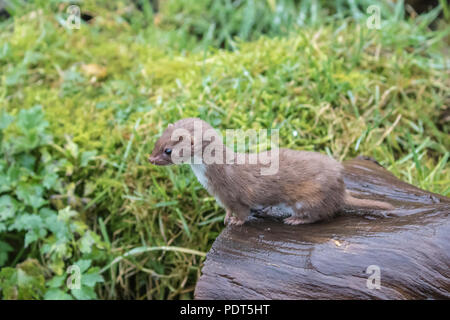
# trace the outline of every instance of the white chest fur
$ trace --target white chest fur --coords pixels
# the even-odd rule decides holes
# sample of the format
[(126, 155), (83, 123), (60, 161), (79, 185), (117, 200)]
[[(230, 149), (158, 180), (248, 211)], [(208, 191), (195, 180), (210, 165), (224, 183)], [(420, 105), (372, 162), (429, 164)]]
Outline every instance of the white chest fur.
[(206, 166), (203, 164), (191, 164), (191, 167), (194, 173), (198, 180), (207, 191), (208, 189), (208, 180), (206, 176)]
[(202, 185), (210, 194), (214, 196), (218, 204), (222, 207), (224, 207), (223, 203), (220, 201), (219, 197), (215, 194), (213, 194), (213, 190), (210, 188), (208, 179), (206, 176), (206, 166), (203, 164), (191, 164), (191, 166), (192, 170), (197, 178), (197, 179)]

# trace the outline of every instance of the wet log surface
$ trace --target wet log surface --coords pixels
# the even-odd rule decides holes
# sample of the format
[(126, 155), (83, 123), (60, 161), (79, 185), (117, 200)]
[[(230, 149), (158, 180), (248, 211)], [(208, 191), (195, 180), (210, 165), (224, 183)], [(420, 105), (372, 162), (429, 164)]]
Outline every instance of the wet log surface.
[[(345, 162), (345, 182), (351, 193), (357, 197), (388, 201), (397, 208), (390, 211), (353, 212), (347, 211), (330, 221), (307, 225), (291, 226), (269, 219), (254, 219), (241, 226), (227, 227), (215, 241), (207, 256), (195, 293), (195, 299), (429, 299), (450, 299), (450, 198), (422, 190), (402, 181), (374, 162), (360, 158)], [(370, 274), (366, 273), (368, 266), (377, 265), (380, 271), (380, 289), (368, 288), (367, 283), (376, 284)]]

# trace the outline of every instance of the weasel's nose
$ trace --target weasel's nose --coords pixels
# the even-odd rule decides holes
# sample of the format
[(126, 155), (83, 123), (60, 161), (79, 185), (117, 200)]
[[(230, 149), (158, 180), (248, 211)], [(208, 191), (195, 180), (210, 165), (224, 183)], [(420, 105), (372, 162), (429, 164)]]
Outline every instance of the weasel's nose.
[(155, 164), (156, 160), (156, 158), (151, 156), (151, 154), (148, 159), (149, 162), (153, 164)]

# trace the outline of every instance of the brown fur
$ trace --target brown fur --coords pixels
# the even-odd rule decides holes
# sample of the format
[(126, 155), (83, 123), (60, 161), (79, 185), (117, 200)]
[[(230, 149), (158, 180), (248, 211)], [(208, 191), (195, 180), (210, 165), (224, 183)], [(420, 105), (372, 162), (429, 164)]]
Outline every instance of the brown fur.
[[(251, 210), (260, 208), (269, 211), (274, 208), (287, 207), (292, 216), (284, 219), (285, 223), (292, 224), (311, 223), (317, 221), (331, 218), (336, 212), (346, 206), (379, 209), (391, 209), (392, 205), (380, 201), (356, 199), (349, 195), (346, 191), (342, 176), (343, 166), (332, 158), (319, 153), (286, 149), (279, 149), (279, 169), (276, 175), (261, 175), (261, 164), (249, 164), (247, 160), (246, 164), (213, 164), (205, 165), (204, 175), (207, 181), (207, 189), (227, 210), (227, 222), (233, 224), (242, 224), (250, 214)], [(173, 142), (169, 139), (174, 129), (183, 128), (187, 130), (193, 135), (194, 123), (200, 122), (204, 130), (212, 128), (209, 124), (199, 119), (193, 118), (181, 119), (173, 125), (169, 126), (157, 142), (150, 158), (150, 162), (159, 165), (167, 165), (172, 163), (169, 157), (163, 152), (167, 148), (176, 149), (181, 140)], [(203, 141), (200, 148), (196, 149), (192, 142), (192, 152), (203, 150), (210, 144), (222, 145), (221, 135), (217, 134), (212, 141)], [(234, 153), (231, 149), (224, 148), (224, 154), (231, 152), (235, 158), (242, 157), (248, 158), (248, 154)]]

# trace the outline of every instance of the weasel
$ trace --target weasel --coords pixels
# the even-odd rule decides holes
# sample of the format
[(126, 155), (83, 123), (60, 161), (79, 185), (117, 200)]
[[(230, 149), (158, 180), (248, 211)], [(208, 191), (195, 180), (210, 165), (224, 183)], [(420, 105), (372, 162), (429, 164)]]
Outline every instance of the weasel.
[[(262, 174), (261, 168), (267, 167), (267, 163), (249, 161), (251, 156), (269, 156), (273, 150), (257, 154), (237, 153), (224, 145), (222, 138), (209, 124), (199, 118), (186, 118), (169, 125), (157, 142), (149, 158), (150, 163), (157, 165), (165, 165), (189, 163), (198, 180), (226, 211), (225, 224), (242, 225), (252, 212), (273, 213), (284, 218), (283, 222), (292, 225), (311, 223), (332, 218), (339, 210), (345, 207), (388, 210), (394, 207), (389, 203), (352, 197), (346, 189), (343, 180), (343, 165), (331, 157), (315, 152), (286, 149), (278, 149), (278, 171), (273, 174)], [(230, 159), (231, 161), (214, 162), (206, 161), (206, 155), (218, 156), (223, 155), (223, 159)]]

